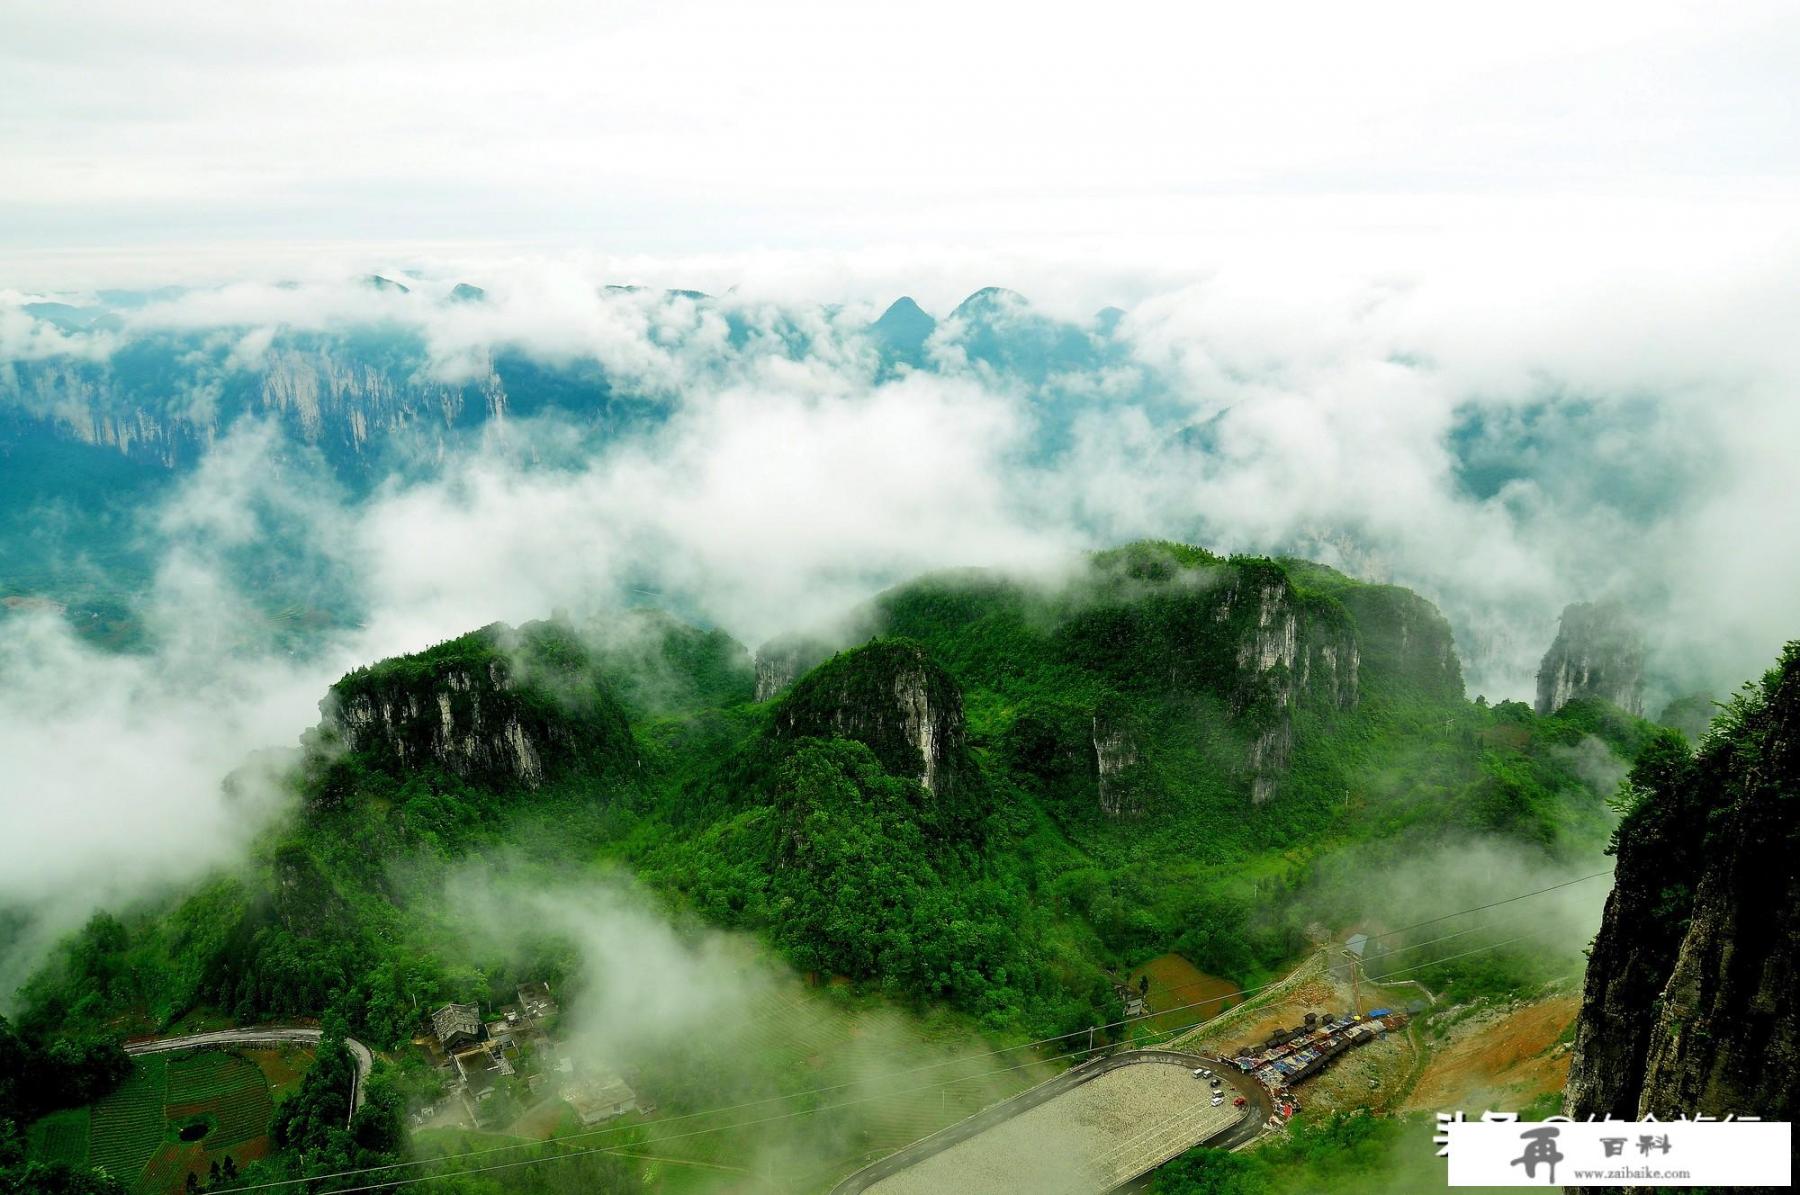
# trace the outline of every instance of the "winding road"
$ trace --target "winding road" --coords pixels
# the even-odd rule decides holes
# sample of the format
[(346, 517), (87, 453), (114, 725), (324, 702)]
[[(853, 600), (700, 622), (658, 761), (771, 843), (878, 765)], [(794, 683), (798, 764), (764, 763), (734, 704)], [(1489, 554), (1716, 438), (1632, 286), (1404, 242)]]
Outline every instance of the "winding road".
[[(304, 1044), (316, 1047), (322, 1039), (322, 1031), (316, 1028), (276, 1026), (252, 1029), (228, 1029), (124, 1043), (123, 1049), (129, 1055), (143, 1055), (214, 1046), (261, 1046), (283, 1044)], [(355, 1060), (356, 1074), (352, 1089), (350, 1114), (352, 1118), (361, 1105), (364, 1087), (372, 1070), (373, 1054), (361, 1041), (347, 1037), (343, 1040)]]

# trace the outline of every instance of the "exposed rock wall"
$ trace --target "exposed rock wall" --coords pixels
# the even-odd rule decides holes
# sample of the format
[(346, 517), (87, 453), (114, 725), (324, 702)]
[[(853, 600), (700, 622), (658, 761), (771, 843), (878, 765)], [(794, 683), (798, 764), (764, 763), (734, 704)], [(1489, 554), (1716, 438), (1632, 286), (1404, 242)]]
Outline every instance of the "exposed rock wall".
[(1695, 791), (1694, 769), (1681, 745), (1664, 741), (1653, 746), (1633, 771), (1632, 784), (1648, 795), (1617, 829), (1614, 887), (1607, 900), (1601, 928), (1591, 948), (1582, 1009), (1578, 1017), (1566, 1098), (1576, 1115), (1635, 1119), (1657, 1002), (1679, 952), (1703, 861), (1700, 851), (1710, 806)]
[(1707, 840), (1706, 860), (1688, 929), (1662, 997), (1650, 1041), (1640, 1111), (1666, 1119), (1692, 1108), (1714, 1114), (1753, 1113), (1772, 1120), (1792, 1120), (1800, 1088), (1800, 1064), (1796, 1039), (1800, 1008), (1800, 871), (1795, 862), (1800, 846), (1800, 656), (1795, 656), (1759, 717), (1760, 759), (1747, 758), (1739, 792)]
[(321, 706), (326, 736), (375, 764), (400, 771), (437, 766), (461, 776), (537, 787), (559, 769), (583, 763), (607, 767), (636, 756), (624, 715), (603, 684), (585, 670), (585, 661), (565, 651), (546, 653), (544, 623), (516, 634), (498, 625), (425, 653), (354, 672), (336, 684)]
[(770, 700), (790, 687), (799, 677), (831, 655), (831, 650), (821, 642), (801, 636), (788, 636), (767, 642), (757, 649), (754, 659), (755, 677), (754, 699), (759, 702)]
[(360, 453), (372, 435), (390, 433), (417, 422), (448, 428), (473, 421), (500, 420), (506, 413), (507, 395), (490, 365), (478, 379), (466, 385), (450, 385), (409, 376), (396, 376), (370, 363), (343, 358), (330, 351), (285, 349), (270, 353), (261, 374), (259, 404), (262, 409), (289, 420), (306, 442), (316, 444), (328, 439)]
[(1092, 744), (1101, 811), (1112, 818), (1135, 816), (1143, 811), (1139, 733), (1116, 703), (1103, 701), (1096, 709), (1092, 718)]
[(1392, 693), (1410, 692), (1436, 700), (1461, 700), (1464, 695), (1463, 679), (1450, 625), (1432, 603), (1409, 590), (1388, 585), (1358, 585), (1344, 589), (1338, 596), (1354, 621), (1363, 684)]
[(192, 462), (242, 417), (268, 417), (286, 426), (299, 441), (326, 449), (337, 459), (359, 459), (380, 439), (405, 432), (434, 433), (504, 419), (510, 406), (506, 388), (490, 362), (479, 362), (470, 381), (441, 382), (425, 374), (422, 362), (387, 346), (374, 350), (310, 339), (280, 341), (247, 367), (215, 342), (175, 337), (144, 341), (123, 357), (101, 360), (66, 358), (7, 364), (0, 372), (0, 410), (23, 436), (38, 435), (109, 449), (129, 458), (171, 468)]
[(1537, 713), (1549, 715), (1576, 698), (1601, 698), (1641, 718), (1644, 712), (1644, 669), (1646, 650), (1643, 637), (1621, 606), (1614, 603), (1577, 603), (1564, 608), (1557, 637), (1544, 657), (1538, 672)]
[(352, 751), (391, 756), (405, 769), (435, 762), (462, 776), (502, 774), (534, 787), (544, 779), (542, 744), (547, 747), (558, 731), (552, 725), (528, 724), (517, 702), (509, 699), (512, 682), (507, 668), (497, 660), (478, 669), (451, 665), (436, 672), (427, 685), (378, 685), (341, 695), (327, 711)]
[(1235, 677), (1230, 698), (1233, 715), (1248, 735), (1243, 764), (1255, 805), (1275, 798), (1295, 748), (1294, 714), (1303, 701), (1338, 710), (1354, 708), (1359, 698), (1360, 647), (1349, 623), (1306, 608), (1283, 574), (1239, 572), (1223, 587), (1213, 618), (1236, 628)]
[(839, 656), (809, 673), (791, 692), (776, 712), (773, 729), (778, 738), (839, 737), (857, 740), (869, 746), (890, 773), (913, 777), (937, 797), (951, 796), (963, 782), (970, 767), (966, 758), (966, 726), (959, 688), (918, 644), (896, 640), (876, 642)]
[(1620, 827), (1616, 886), (1590, 960), (1567, 1097), (1570, 1114), (1654, 1117), (1748, 1115), (1790, 1121), (1800, 1086), (1800, 1060), (1796, 1054), (1797, 995), (1800, 991), (1800, 872), (1794, 866), (1800, 831), (1800, 644), (1791, 644), (1780, 668), (1690, 765), (1673, 734), (1660, 741), (1660, 756), (1647, 751), (1632, 774), (1642, 800)]

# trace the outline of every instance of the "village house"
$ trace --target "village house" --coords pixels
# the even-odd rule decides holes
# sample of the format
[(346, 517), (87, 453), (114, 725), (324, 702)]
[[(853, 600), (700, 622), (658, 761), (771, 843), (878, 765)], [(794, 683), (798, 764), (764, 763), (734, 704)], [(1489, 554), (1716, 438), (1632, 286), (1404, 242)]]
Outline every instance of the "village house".
[(473, 1003), (451, 1003), (431, 1014), (431, 1021), (438, 1040), (447, 1055), (454, 1055), (458, 1050), (485, 1041), (487, 1034), (480, 1015), (479, 1006)]

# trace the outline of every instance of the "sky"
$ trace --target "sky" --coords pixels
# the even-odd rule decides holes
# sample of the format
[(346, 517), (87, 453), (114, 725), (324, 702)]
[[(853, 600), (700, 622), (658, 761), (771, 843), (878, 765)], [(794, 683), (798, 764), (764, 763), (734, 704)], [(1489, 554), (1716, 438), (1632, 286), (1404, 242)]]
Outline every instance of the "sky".
[[(137, 330), (179, 327), (233, 337), (232, 369), (258, 369), (277, 331), (393, 319), (417, 328), (443, 371), (472, 368), (500, 345), (602, 365), (680, 399), (667, 428), (565, 473), (539, 473), (485, 444), (429, 485), (390, 488), (362, 507), (285, 486), (255, 428), (228, 438), (151, 522), (165, 551), (142, 603), (156, 649), (126, 658), (91, 648), (50, 615), (12, 619), (0, 641), (0, 801), (35, 818), (0, 845), (0, 899), (42, 898), (50, 925), (173, 876), (134, 868), (160, 834), (190, 874), (241, 852), (242, 806), (223, 802), (218, 780), (261, 749), (291, 747), (331, 679), (349, 667), (499, 619), (524, 620), (607, 590), (655, 555), (703, 614), (749, 642), (840, 611), (890, 579), (957, 563), (1037, 567), (1083, 547), (1167, 534), (1228, 551), (1297, 550), (1421, 590), (1453, 615), (1474, 693), (1525, 698), (1564, 601), (1623, 593), (1643, 602), (1662, 659), (1719, 690), (1761, 668), (1799, 627), (1800, 513), (1791, 476), (1800, 383), (1800, 138), (1795, 127), (1800, 7), (1785, 3), (1019, 4), (315, 2), (307, 5), (0, 0), (0, 365), (57, 352), (106, 356), (119, 339), (67, 340), (21, 313), (30, 297), (105, 286), (214, 285), (135, 315)], [(1071, 320), (1116, 303), (1131, 356), (1196, 421), (1221, 417), (1222, 464), (1185, 471), (1155, 429), (1128, 414), (1094, 419), (1054, 469), (1023, 467), (1030, 404), (989, 377), (954, 368), (878, 386), (852, 347), (795, 362), (721, 357), (701, 316), (675, 340), (632, 300), (601, 301), (603, 282), (697, 287), (770, 317), (846, 304), (845, 327), (906, 292), (941, 317), (977, 286), (1006, 285)], [(274, 507), (305, 523), (362, 588), (367, 622), (304, 661), (256, 639), (258, 620), (220, 562)], [(1486, 497), (1464, 492), (1446, 442), (1474, 411), (1503, 440), (1547, 394), (1560, 397), (1526, 483)], [(372, 271), (483, 285), (491, 301), (461, 308), (345, 284)], [(1594, 484), (1611, 476), (1668, 492), (1667, 511), (1633, 523)], [(262, 800), (252, 764), (234, 800)]]
[(1217, 254), (1223, 242), (1300, 249), (1417, 242), (1633, 235), (1679, 251), (1697, 237), (1790, 227), (1800, 155), (1791, 64), (1800, 54), (1800, 9), (1778, 3), (1216, 4), (1011, 5), (930, 0), (901, 7), (810, 3), (343, 3), (309, 5), (0, 1), (0, 270), (22, 286), (132, 274), (203, 276), (300, 265), (373, 247), (480, 253), (577, 249), (616, 257), (1013, 250), (1166, 262)]

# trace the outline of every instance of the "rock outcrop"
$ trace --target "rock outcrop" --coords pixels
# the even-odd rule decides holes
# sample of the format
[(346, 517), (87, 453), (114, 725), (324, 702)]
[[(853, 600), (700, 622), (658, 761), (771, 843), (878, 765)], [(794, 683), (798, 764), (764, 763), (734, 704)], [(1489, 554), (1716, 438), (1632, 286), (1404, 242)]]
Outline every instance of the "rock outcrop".
[(890, 774), (913, 778), (939, 799), (951, 798), (967, 783), (974, 768), (967, 757), (966, 728), (960, 690), (951, 677), (918, 644), (903, 640), (881, 640), (839, 655), (808, 673), (791, 691), (776, 711), (772, 730), (778, 739), (791, 740), (807, 737), (839, 737), (860, 741), (870, 748)]
[(1632, 1118), (1735, 1114), (1790, 1121), (1800, 1083), (1796, 1038), (1800, 989), (1800, 874), (1793, 865), (1800, 836), (1800, 643), (1795, 643), (1758, 689), (1744, 695), (1697, 757), (1688, 758), (1683, 739), (1669, 731), (1641, 756), (1631, 778), (1637, 803), (1619, 827), (1617, 880), (1591, 955), (1566, 1102), (1571, 1116), (1612, 1115)]
[(627, 719), (606, 686), (590, 668), (585, 652), (560, 628), (540, 622), (515, 631), (497, 624), (416, 655), (392, 660), (349, 674), (335, 685), (321, 707), (320, 738), (325, 745), (337, 744), (374, 766), (397, 772), (438, 767), (462, 777), (535, 788), (562, 770), (582, 764), (604, 769), (636, 760)]
[(1544, 657), (1538, 675), (1536, 710), (1541, 715), (1551, 714), (1578, 697), (1603, 699), (1634, 715), (1644, 716), (1644, 670), (1646, 651), (1644, 637), (1621, 606), (1614, 603), (1577, 603), (1564, 608), (1558, 635)]
[(803, 636), (786, 636), (767, 642), (757, 649), (754, 658), (755, 683), (754, 698), (758, 702), (770, 700), (787, 689), (806, 672), (830, 656), (832, 651), (820, 641)]
[(1447, 620), (1430, 601), (1407, 589), (1389, 585), (1355, 584), (1335, 592), (1354, 622), (1361, 663), (1360, 682), (1365, 689), (1395, 696), (1405, 693), (1437, 701), (1460, 701), (1464, 696), (1464, 684), (1452, 630)]
[(1353, 709), (1359, 696), (1360, 649), (1349, 623), (1306, 608), (1285, 575), (1275, 570), (1239, 570), (1221, 587), (1213, 618), (1235, 628), (1235, 676), (1230, 697), (1233, 715), (1248, 736), (1243, 764), (1254, 805), (1273, 799), (1290, 764), (1295, 746), (1294, 715), (1301, 702), (1312, 701), (1330, 709)]
[(1114, 697), (1098, 704), (1092, 718), (1092, 744), (1101, 812), (1114, 818), (1135, 816), (1143, 812), (1142, 765), (1139, 730), (1133, 723), (1123, 702)]
[(452, 430), (503, 420), (509, 405), (507, 388), (489, 361), (479, 362), (469, 382), (431, 380), (411, 345), (370, 344), (369, 339), (346, 343), (296, 334), (241, 359), (211, 340), (165, 334), (147, 338), (108, 359), (58, 358), (7, 364), (0, 372), (0, 412), (22, 441), (39, 434), (117, 453), (127, 458), (171, 469), (191, 464), (242, 419), (268, 420), (283, 427), (296, 441), (319, 448), (334, 462), (360, 461), (387, 439), (405, 436), (415, 444), (440, 440)]

